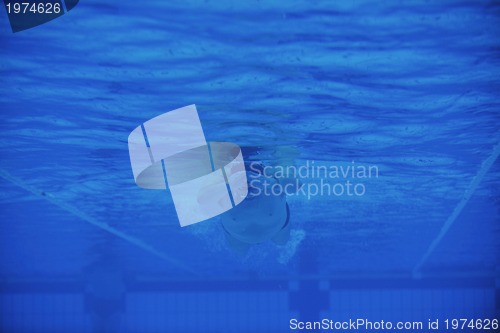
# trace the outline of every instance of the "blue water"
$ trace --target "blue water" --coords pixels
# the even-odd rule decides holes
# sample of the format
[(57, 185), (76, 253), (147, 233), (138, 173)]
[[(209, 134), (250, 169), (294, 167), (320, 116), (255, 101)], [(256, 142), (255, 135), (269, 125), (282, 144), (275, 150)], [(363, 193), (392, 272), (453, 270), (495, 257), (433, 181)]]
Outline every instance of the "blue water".
[[(72, 11), (48, 23), (13, 35), (5, 14), (0, 13), (0, 216), (0, 323), (4, 332), (288, 332), (290, 317), (303, 320), (359, 318), (426, 321), (430, 318), (491, 318), (499, 316), (500, 244), (499, 214), (500, 88), (500, 7), (498, 1), (320, 2), (298, 1), (82, 1)], [(134, 184), (126, 142), (130, 132), (143, 122), (165, 112), (196, 103), (206, 137), (211, 141), (230, 141), (244, 148), (245, 158), (270, 165), (307, 163), (377, 165), (380, 177), (365, 180), (366, 194), (359, 196), (289, 196), (291, 239), (285, 247), (268, 243), (253, 246), (245, 257), (237, 255), (227, 246), (218, 218), (180, 229), (169, 191), (143, 190)]]

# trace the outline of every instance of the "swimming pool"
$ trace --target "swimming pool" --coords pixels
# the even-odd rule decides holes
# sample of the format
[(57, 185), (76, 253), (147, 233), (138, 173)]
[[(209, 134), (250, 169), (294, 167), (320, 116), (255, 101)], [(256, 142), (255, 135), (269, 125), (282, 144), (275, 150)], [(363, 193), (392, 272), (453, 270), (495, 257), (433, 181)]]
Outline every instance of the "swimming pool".
[[(164, 1), (84, 1), (68, 14), (41, 26), (12, 34), (5, 15), (1, 14), (0, 167), (2, 228), (0, 235), (2, 332), (93, 331), (92, 314), (99, 301), (89, 301), (88, 290), (124, 284), (110, 295), (120, 316), (109, 326), (109, 331), (176, 332), (289, 332), (288, 319), (314, 320), (327, 316), (339, 318), (371, 316), (376, 320), (386, 316), (399, 320), (454, 316), (498, 317), (499, 241), (499, 109), (498, 53), (500, 8), (496, 2), (445, 1), (437, 5), (416, 1), (404, 4), (358, 1), (351, 3), (310, 2)], [(229, 141), (243, 147), (245, 158), (269, 165), (368, 166), (377, 167), (377, 176), (354, 180), (365, 188), (363, 195), (289, 195), (291, 240), (285, 247), (267, 243), (252, 247), (246, 257), (237, 256), (228, 248), (218, 219), (180, 229), (169, 191), (146, 191), (134, 186), (127, 146), (127, 137), (136, 126), (164, 112), (195, 103), (206, 135), (213, 141)], [(322, 177), (303, 177), (307, 186)]]

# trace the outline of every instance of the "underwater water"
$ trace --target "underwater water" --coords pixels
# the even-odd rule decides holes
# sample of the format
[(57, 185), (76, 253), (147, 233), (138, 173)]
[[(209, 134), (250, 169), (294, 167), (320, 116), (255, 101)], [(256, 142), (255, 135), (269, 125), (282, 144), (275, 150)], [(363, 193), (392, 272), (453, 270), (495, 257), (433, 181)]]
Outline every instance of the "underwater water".
[[(13, 35), (5, 14), (0, 14), (0, 214), (0, 323), (2, 332), (288, 332), (291, 317), (303, 320), (363, 318), (424, 321), (430, 318), (499, 318), (500, 238), (499, 220), (500, 86), (500, 4), (496, 1), (356, 1), (352, 2), (308, 1), (126, 1), (82, 1), (70, 13), (45, 24)], [(350, 179), (364, 187), (364, 195), (289, 195), (291, 239), (281, 247), (269, 242), (253, 246), (245, 256), (237, 255), (228, 245), (218, 217), (181, 229), (169, 191), (144, 190), (134, 184), (127, 144), (128, 135), (138, 125), (164, 112), (195, 103), (208, 141), (230, 141), (242, 147), (245, 159), (269, 165), (376, 167), (377, 176)], [(302, 180), (306, 189), (322, 177), (312, 176)]]

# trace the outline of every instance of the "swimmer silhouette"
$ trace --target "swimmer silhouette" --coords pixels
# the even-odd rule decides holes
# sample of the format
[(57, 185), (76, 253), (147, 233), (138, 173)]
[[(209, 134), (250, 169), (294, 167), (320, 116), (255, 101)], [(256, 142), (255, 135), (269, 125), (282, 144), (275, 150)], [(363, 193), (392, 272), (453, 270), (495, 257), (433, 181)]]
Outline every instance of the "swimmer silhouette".
[(290, 213), (284, 192), (278, 195), (274, 195), (269, 189), (273, 186), (281, 186), (277, 178), (266, 176), (262, 170), (262, 166), (256, 168), (255, 162), (250, 169), (247, 165), (248, 194), (246, 198), (238, 205), (221, 216), (221, 223), (225, 233), (227, 241), (230, 247), (238, 253), (244, 255), (253, 244), (261, 243), (270, 240), (279, 245), (283, 245), (287, 243), (290, 235)]

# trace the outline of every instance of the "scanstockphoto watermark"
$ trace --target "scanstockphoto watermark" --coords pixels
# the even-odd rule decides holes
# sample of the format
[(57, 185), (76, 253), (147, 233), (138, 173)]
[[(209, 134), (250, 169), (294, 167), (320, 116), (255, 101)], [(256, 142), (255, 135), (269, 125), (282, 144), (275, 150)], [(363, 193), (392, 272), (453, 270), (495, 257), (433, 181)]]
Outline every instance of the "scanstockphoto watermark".
[(251, 191), (256, 195), (279, 196), (284, 195), (303, 195), (310, 199), (317, 196), (352, 196), (359, 197), (364, 196), (367, 192), (367, 182), (372, 179), (378, 179), (379, 175), (379, 169), (377, 165), (365, 164), (359, 164), (354, 161), (348, 162), (341, 162), (326, 164), (320, 161), (308, 160), (300, 165), (288, 165), (264, 166), (260, 163), (254, 162), (250, 164), (249, 183)]

